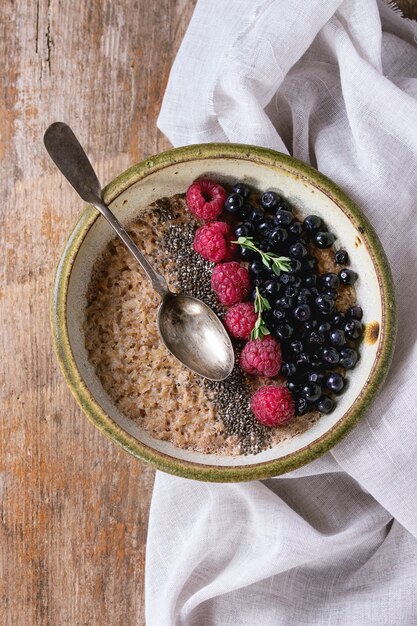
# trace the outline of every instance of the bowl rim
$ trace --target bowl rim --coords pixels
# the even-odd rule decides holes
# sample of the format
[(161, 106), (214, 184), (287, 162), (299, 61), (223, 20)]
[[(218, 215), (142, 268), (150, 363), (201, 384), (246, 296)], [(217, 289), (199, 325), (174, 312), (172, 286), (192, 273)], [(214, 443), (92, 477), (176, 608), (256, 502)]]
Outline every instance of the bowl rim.
[(76, 400), (87, 416), (101, 432), (134, 456), (170, 474), (198, 480), (218, 482), (236, 482), (270, 478), (291, 471), (317, 458), (328, 451), (352, 429), (370, 405), (387, 374), (394, 351), (396, 332), (396, 314), (395, 291), (391, 272), (387, 258), (377, 235), (370, 223), (353, 201), (333, 182), (315, 169), (299, 160), (271, 149), (242, 144), (211, 143), (207, 144), (197, 144), (169, 150), (150, 157), (129, 168), (110, 182), (103, 190), (103, 196), (106, 203), (112, 202), (124, 191), (153, 172), (175, 164), (196, 160), (231, 158), (245, 160), (270, 167), (277, 167), (312, 183), (332, 200), (357, 224), (374, 264), (378, 279), (382, 302), (381, 338), (373, 367), (359, 395), (349, 409), (335, 425), (315, 441), (281, 458), (248, 465), (226, 466), (206, 465), (176, 458), (156, 450), (132, 436), (108, 416), (91, 394), (79, 371), (71, 348), (66, 317), (68, 290), (73, 264), (87, 233), (100, 214), (90, 204), (86, 207), (64, 245), (56, 270), (51, 295), (51, 322), (54, 348), (63, 374)]

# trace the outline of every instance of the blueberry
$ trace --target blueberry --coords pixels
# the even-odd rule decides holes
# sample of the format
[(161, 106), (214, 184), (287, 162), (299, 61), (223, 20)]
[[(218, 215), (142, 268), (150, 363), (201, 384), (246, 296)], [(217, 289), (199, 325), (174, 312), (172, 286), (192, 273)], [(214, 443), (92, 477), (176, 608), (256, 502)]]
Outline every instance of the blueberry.
[(257, 257), (257, 252), (254, 251), (247, 248), (241, 247), (240, 250), (240, 255), (241, 259), (245, 261), (250, 261), (248, 262), (255, 260)]
[(330, 297), (331, 299), (336, 300), (338, 296), (338, 294), (337, 290), (327, 288), (323, 291), (322, 292), (321, 291), (322, 295), (326, 295)]
[(284, 272), (282, 272), (279, 278), (282, 284), (287, 285), (293, 284), (293, 280), (294, 278), (291, 274)]
[(284, 340), (288, 339), (292, 336), (293, 332), (293, 328), (287, 323), (281, 323), (276, 326), (275, 330), (275, 334), (280, 340)]
[(342, 312), (338, 311), (333, 314), (331, 321), (332, 325), (336, 327), (340, 327), (344, 324), (345, 320), (345, 314)]
[(347, 251), (343, 249), (338, 249), (340, 250), (336, 251), (334, 259), (335, 259), (336, 264), (342, 265), (346, 265), (349, 261), (349, 257)]
[(260, 236), (265, 237), (269, 236), (271, 232), (272, 228), (272, 223), (268, 220), (263, 220), (257, 223), (257, 232)]
[(276, 279), (270, 279), (265, 282), (264, 287), (266, 294), (267, 298), (268, 297), (276, 298), (279, 292), (281, 287), (281, 283)]
[(341, 282), (345, 285), (353, 285), (356, 281), (358, 277), (357, 273), (352, 270), (345, 268), (339, 272), (339, 277)]
[(302, 342), (298, 340), (295, 340), (291, 342), (291, 348), (295, 354), (299, 354), (304, 351), (303, 350), (304, 348)]
[(332, 272), (330, 272), (321, 275), (319, 281), (320, 279), (320, 283), (324, 288), (328, 288), (333, 290), (337, 290), (340, 285), (340, 281), (338, 275)]
[(254, 207), (249, 213), (248, 211), (247, 217), (256, 224), (257, 222), (261, 221), (264, 217), (264, 212), (262, 208), (258, 207)]
[(335, 403), (333, 399), (329, 396), (323, 395), (317, 402), (316, 407), (317, 405), (317, 410), (321, 412), (322, 413), (327, 414), (331, 412), (334, 408), (335, 407)]
[(351, 339), (357, 339), (362, 335), (363, 331), (363, 327), (362, 323), (358, 320), (354, 319), (347, 321), (344, 326), (344, 329), (347, 336)]
[(294, 317), (299, 321), (303, 322), (309, 319), (310, 317), (311, 312), (310, 311), (310, 307), (306, 304), (301, 304), (295, 308), (294, 311)]
[(345, 334), (343, 330), (335, 329), (337, 330), (332, 330), (329, 334), (329, 338), (332, 345), (340, 347), (341, 346), (345, 346), (346, 342)]
[(301, 415), (305, 414), (308, 410), (309, 408), (309, 404), (305, 398), (304, 397), (300, 397), (295, 399), (295, 414), (297, 415)]
[(282, 228), (278, 227), (274, 227), (270, 233), (270, 239), (274, 244), (283, 243), (287, 240), (288, 236), (288, 234), (286, 230)]
[(278, 210), (275, 214), (273, 219), (276, 225), (281, 226), (287, 227), (291, 225), (294, 220), (294, 217), (291, 212), (284, 210)]
[(312, 296), (311, 291), (307, 288), (304, 287), (300, 289), (297, 297), (297, 301), (302, 304), (306, 304), (310, 302), (311, 302)]
[(287, 378), (290, 377), (294, 375), (296, 371), (296, 367), (294, 363), (292, 362), (287, 362), (282, 364), (281, 371), (282, 375)]
[(289, 272), (292, 274), (300, 272), (301, 268), (302, 270), (302, 265), (300, 261), (298, 259), (292, 258), (290, 261), (290, 267)]
[(340, 364), (343, 368), (348, 369), (353, 369), (356, 364), (358, 360), (358, 353), (354, 349), (348, 348), (343, 348), (340, 352)]
[(296, 259), (301, 259), (306, 256), (308, 252), (306, 248), (302, 243), (298, 242), (290, 246), (289, 251), (289, 256)]
[(341, 392), (345, 385), (345, 379), (341, 374), (336, 372), (331, 372), (327, 377), (325, 382), (328, 389), (333, 392), (337, 393)]
[(320, 295), (315, 298), (315, 303), (317, 307), (320, 311), (325, 313), (329, 313), (333, 310), (334, 306), (334, 300), (329, 296), (325, 294), (324, 295)]
[(299, 221), (294, 221), (289, 227), (288, 231), (293, 238), (295, 238), (299, 237), (302, 233), (302, 225)]
[(329, 248), (332, 246), (336, 238), (335, 237), (332, 233), (321, 231), (320, 231), (316, 233), (314, 237), (314, 241), (317, 247), (322, 249)]
[(240, 237), (246, 237), (251, 235), (252, 231), (249, 225), (244, 223), (243, 223), (236, 227), (235, 230), (235, 234), (237, 238)]
[(280, 307), (276, 307), (273, 311), (273, 316), (274, 316), (276, 320), (280, 321), (280, 322), (285, 320), (287, 315), (286, 310)]
[(311, 319), (307, 321), (306, 321), (303, 328), (306, 333), (310, 332), (317, 329), (318, 325), (318, 324), (317, 320)]
[(301, 387), (299, 383), (297, 381), (293, 380), (287, 380), (286, 383), (287, 388), (288, 388), (291, 393), (299, 393), (301, 389)]
[(242, 196), (237, 193), (231, 193), (227, 198), (224, 204), (224, 208), (227, 212), (232, 214), (237, 213), (243, 206), (244, 202)]
[(244, 198), (245, 199), (249, 198), (250, 193), (250, 189), (245, 183), (241, 182), (238, 182), (232, 189), (233, 192), (238, 194)]
[(291, 205), (285, 200), (281, 199), (279, 203), (278, 208), (280, 210), (285, 210), (291, 212), (293, 210)]
[(289, 298), (296, 298), (296, 297), (298, 294), (298, 289), (296, 288), (292, 285), (288, 285), (285, 290), (285, 291), (284, 295)]
[(255, 260), (250, 263), (249, 268), (250, 273), (256, 276), (262, 275), (265, 274), (266, 267), (261, 260)]
[(304, 219), (303, 224), (304, 230), (312, 234), (318, 231), (322, 225), (322, 221), (320, 217), (316, 215), (309, 215)]
[(294, 275), (291, 274), (292, 279), (292, 283), (291, 283), (295, 288), (299, 288), (301, 286), (302, 280), (300, 276)]
[(317, 281), (317, 277), (316, 274), (309, 274), (305, 276), (304, 282), (305, 286), (310, 288), (315, 286)]
[(308, 382), (320, 385), (324, 379), (325, 373), (319, 370), (313, 370), (309, 372), (308, 377)]
[(314, 383), (309, 383), (302, 388), (302, 395), (306, 400), (310, 402), (314, 402), (318, 400), (321, 395), (322, 391), (320, 386)]
[(310, 357), (310, 355), (306, 352), (302, 352), (298, 355), (298, 359), (296, 362), (297, 366), (306, 368), (311, 364)]
[(319, 325), (318, 330), (318, 331), (324, 334), (330, 331), (331, 330), (331, 326), (329, 322), (323, 322)]
[(281, 308), (285, 310), (288, 310), (292, 308), (293, 304), (293, 299), (290, 297), (285, 296), (278, 299), (276, 305)]
[(320, 366), (322, 364), (322, 360), (320, 355), (316, 352), (312, 352), (314, 353), (310, 354), (310, 362), (311, 366), (316, 367)]
[[(256, 245), (263, 251), (268, 252), (273, 250), (274, 249), (274, 245), (267, 239), (263, 239)], [(265, 268), (267, 269), (266, 265)]]
[(352, 319), (361, 320), (363, 316), (363, 311), (361, 307), (357, 305), (354, 306), (348, 309), (347, 313), (347, 317)]
[(308, 336), (308, 343), (313, 346), (320, 346), (324, 344), (325, 340), (325, 338), (323, 334), (318, 331), (314, 330), (313, 329)]
[(322, 358), (325, 362), (330, 364), (331, 365), (336, 365), (339, 361), (339, 354), (335, 347), (327, 347), (327, 346), (323, 348), (322, 353)]
[(244, 219), (246, 219), (254, 208), (249, 202), (245, 201), (239, 213), (243, 218)]
[(261, 197), (261, 205), (267, 210), (272, 211), (277, 208), (280, 201), (280, 198), (278, 194), (272, 191), (266, 191)]

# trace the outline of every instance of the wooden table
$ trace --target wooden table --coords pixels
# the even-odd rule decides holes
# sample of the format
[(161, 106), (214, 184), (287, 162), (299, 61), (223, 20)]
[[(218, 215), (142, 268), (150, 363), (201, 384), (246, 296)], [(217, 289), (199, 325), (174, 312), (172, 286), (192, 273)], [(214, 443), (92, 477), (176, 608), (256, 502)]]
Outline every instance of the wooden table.
[[(89, 423), (67, 389), (53, 353), (49, 325), (49, 294), (55, 265), (64, 240), (83, 205), (46, 157), (41, 137), (48, 124), (59, 119), (72, 124), (91, 157), (103, 184), (140, 159), (169, 147), (167, 142), (156, 130), (156, 120), (170, 67), (192, 12), (195, 0), (103, 0), (99, 1), (39, 0), (31, 2), (4, 0), (0, 4), (1, 89), (0, 94), (0, 188), (2, 196), (0, 284), (1, 346), (0, 377), (3, 427), (0, 439), (1, 500), (0, 557), (3, 570), (0, 583), (0, 624), (6, 626), (70, 625), (79, 626), (144, 624), (143, 578), (147, 522), (154, 472), (112, 444)], [(403, 1), (402, 5), (411, 17), (417, 17), (416, 1)]]
[(104, 184), (140, 159), (170, 147), (155, 126), (171, 64), (192, 14), (194, 0), (133, 0), (101, 1), (39, 0), (31, 2), (3, 0), (0, 4), (1, 89), (0, 94), (0, 187), (2, 196), (0, 284), (1, 340), (0, 378), (3, 428), (0, 443), (2, 521), (0, 551), (3, 570), (0, 604), (1, 626), (66, 625), (106, 626), (144, 624), (144, 562), (148, 512), (154, 476), (153, 470), (134, 459), (100, 434), (76, 405), (61, 375), (52, 348), (49, 321), (49, 295), (55, 266), (62, 245), (84, 205), (47, 158), (41, 136), (50, 122), (60, 119), (76, 129)]

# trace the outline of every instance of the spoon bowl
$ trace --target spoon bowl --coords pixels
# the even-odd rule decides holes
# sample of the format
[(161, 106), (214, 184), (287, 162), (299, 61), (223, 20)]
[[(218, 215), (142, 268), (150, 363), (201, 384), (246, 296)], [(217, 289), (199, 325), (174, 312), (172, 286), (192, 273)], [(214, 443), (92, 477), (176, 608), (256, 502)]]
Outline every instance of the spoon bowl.
[(169, 293), (163, 300), (158, 310), (158, 325), (161, 336), (169, 351), (194, 372), (211, 380), (218, 381), (227, 378), (233, 370), (234, 362), (233, 347), (230, 351), (231, 343), (220, 320), (210, 308), (200, 300), (194, 297), (182, 294)]

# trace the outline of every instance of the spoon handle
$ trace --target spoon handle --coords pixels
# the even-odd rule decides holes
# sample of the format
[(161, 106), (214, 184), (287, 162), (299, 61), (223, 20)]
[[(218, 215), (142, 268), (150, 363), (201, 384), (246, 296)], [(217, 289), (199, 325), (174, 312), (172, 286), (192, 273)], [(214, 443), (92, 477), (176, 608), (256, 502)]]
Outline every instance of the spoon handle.
[(70, 127), (62, 122), (56, 122), (49, 126), (44, 135), (44, 144), (50, 156), (58, 168), (74, 188), (83, 200), (93, 205), (106, 219), (136, 259), (150, 280), (154, 289), (163, 299), (169, 292), (165, 279), (154, 269), (112, 212), (103, 201), (100, 184), (92, 166), (85, 152)]

